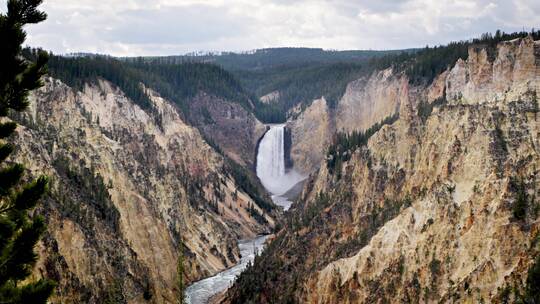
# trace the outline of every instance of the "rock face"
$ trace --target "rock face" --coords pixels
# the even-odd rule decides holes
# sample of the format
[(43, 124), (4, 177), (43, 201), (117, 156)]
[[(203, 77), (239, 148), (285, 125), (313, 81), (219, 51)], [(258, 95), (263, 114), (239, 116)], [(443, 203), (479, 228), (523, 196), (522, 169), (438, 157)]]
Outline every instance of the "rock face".
[[(344, 165), (340, 175), (335, 174), (323, 162), (316, 176), (309, 181), (299, 202), (291, 208), (292, 212), (285, 225), (250, 272), (229, 291), (223, 302), (283, 303), (290, 301), (304, 303), (383, 303), (392, 302), (415, 303), (477, 303), (504, 302), (504, 290), (519, 289), (524, 285), (528, 270), (539, 250), (537, 245), (540, 229), (539, 213), (540, 177), (540, 132), (538, 98), (540, 91), (540, 42), (525, 38), (499, 44), (495, 58), (490, 60), (486, 50), (472, 48), (466, 61), (461, 60), (449, 71), (439, 76), (430, 87), (408, 87), (407, 81), (400, 83), (400, 118), (394, 124), (385, 126), (371, 137), (367, 145), (356, 150)], [(445, 99), (427, 113), (419, 110), (419, 105)], [(266, 273), (264, 278), (256, 279), (248, 275), (252, 273)]]
[(367, 79), (360, 79), (352, 82), (348, 85), (345, 93), (338, 104), (336, 114), (336, 130), (349, 132), (367, 129), (376, 123), (395, 113), (399, 110), (400, 103), (407, 98), (405, 91), (407, 87), (406, 78), (394, 75), (391, 68), (383, 71), (375, 73)]
[(274, 91), (270, 93), (261, 97), (260, 96), (260, 101), (267, 104), (279, 101), (281, 95), (279, 91)]
[(450, 71), (446, 81), (447, 94), (449, 99), (456, 99), (465, 104), (477, 103), (481, 104), (502, 102), (506, 100), (517, 100), (530, 92), (538, 92), (538, 87), (540, 48), (538, 43), (529, 38), (500, 43), (497, 48), (498, 55), (494, 61), (490, 63), (486, 49), (469, 48), (469, 58), (466, 63), (462, 60), (458, 61), (455, 67)]
[(256, 117), (245, 109), (238, 103), (227, 101), (201, 92), (194, 98), (190, 101), (190, 120), (194, 126), (200, 129), (203, 134), (221, 148), (231, 159), (247, 168), (254, 168), (255, 155), (258, 141), (263, 135), (267, 128), (258, 121)]
[(338, 131), (344, 132), (363, 131), (375, 124), (398, 112), (402, 103), (408, 102), (409, 94), (406, 77), (395, 75), (391, 69), (374, 73), (369, 77), (362, 78), (352, 82), (348, 85), (343, 96), (338, 103), (336, 109), (329, 108), (324, 98), (315, 101), (287, 124), (292, 130), (292, 158), (297, 169), (306, 175), (318, 169), (326, 152), (326, 148), (331, 141), (333, 135)]
[[(177, 289), (179, 252), (183, 252), (185, 269), (184, 280), (189, 283), (234, 265), (240, 259), (236, 240), (269, 231), (273, 225), (272, 211), (265, 210), (252, 199), (234, 179), (222, 157), (205, 142), (197, 129), (184, 123), (173, 105), (148, 89), (155, 111), (149, 115), (107, 82), (99, 80), (98, 85), (88, 85), (81, 91), (77, 91), (52, 78), (47, 78), (45, 86), (32, 96), (29, 113), (15, 118), (21, 122), (14, 140), (18, 144), (15, 160), (24, 163), (32, 173), (41, 172), (51, 177), (51, 191), (37, 212), (45, 215), (48, 225), (48, 231), (40, 247), (41, 255), (34, 275), (52, 277), (59, 282), (54, 301), (65, 303), (102, 303), (108, 301), (116, 303), (171, 303), (177, 300)], [(252, 206), (262, 215), (257, 221), (250, 215), (248, 205)]]
[(334, 127), (331, 121), (332, 117), (327, 106), (326, 100), (323, 98), (313, 102), (308, 108), (303, 111), (297, 119), (286, 124), (291, 131), (291, 139), (292, 145), (290, 155), (296, 169), (305, 174), (312, 172), (315, 167), (322, 162), (325, 147), (329, 144)]

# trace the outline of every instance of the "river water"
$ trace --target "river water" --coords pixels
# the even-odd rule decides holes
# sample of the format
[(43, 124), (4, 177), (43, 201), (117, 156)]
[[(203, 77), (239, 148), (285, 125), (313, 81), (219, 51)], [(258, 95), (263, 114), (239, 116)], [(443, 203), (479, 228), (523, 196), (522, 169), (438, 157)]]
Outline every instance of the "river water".
[(235, 266), (217, 274), (217, 275), (194, 283), (187, 288), (185, 292), (186, 296), (186, 302), (189, 304), (205, 304), (214, 295), (228, 288), (239, 274), (245, 269), (249, 261), (253, 261), (255, 257), (255, 253), (261, 253), (263, 249), (267, 236), (260, 236), (252, 240), (245, 240), (238, 243), (241, 255), (241, 262)]
[[(294, 170), (287, 170), (285, 163), (285, 148), (284, 144), (285, 136), (285, 125), (271, 125), (268, 131), (261, 140), (258, 151), (256, 172), (263, 185), (271, 195), (272, 199), (276, 205), (281, 206), (285, 210), (290, 209), (291, 201), (285, 197), (285, 193), (305, 178)], [(233, 283), (236, 278), (246, 267), (249, 261), (253, 261), (256, 253), (262, 253), (267, 236), (260, 236), (251, 240), (245, 240), (238, 243), (241, 255), (241, 262), (235, 266), (213, 276), (194, 283), (185, 290), (186, 297), (187, 304), (205, 304), (214, 295), (225, 290)]]

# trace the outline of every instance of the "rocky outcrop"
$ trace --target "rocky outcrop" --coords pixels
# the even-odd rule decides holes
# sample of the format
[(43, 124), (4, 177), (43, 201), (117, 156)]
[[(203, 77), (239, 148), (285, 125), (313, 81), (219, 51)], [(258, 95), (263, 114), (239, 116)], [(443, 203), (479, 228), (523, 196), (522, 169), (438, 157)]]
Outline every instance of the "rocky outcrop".
[(296, 170), (306, 175), (312, 172), (321, 162), (323, 158), (325, 149), (330, 142), (334, 127), (332, 121), (332, 116), (324, 98), (316, 100), (298, 116), (295, 120), (288, 122), (287, 126), (291, 131), (291, 139), (292, 145), (290, 154)]
[(263, 135), (267, 128), (250, 112), (238, 103), (229, 101), (201, 92), (190, 101), (190, 122), (195, 126), (200, 129), (207, 139), (211, 141), (219, 147), (225, 154), (236, 162), (249, 169), (254, 168), (255, 155), (258, 141)]
[(287, 123), (292, 130), (292, 156), (296, 169), (306, 175), (317, 170), (326, 153), (326, 149), (336, 132), (364, 131), (373, 125), (400, 111), (400, 105), (408, 102), (410, 94), (406, 77), (395, 75), (391, 68), (383, 71), (373, 73), (370, 77), (365, 77), (349, 83), (343, 96), (337, 104), (335, 109), (328, 107), (324, 98), (315, 101), (303, 111), (296, 109), (297, 115), (290, 115), (294, 118)]
[[(323, 161), (316, 176), (308, 182), (300, 200), (292, 208), (284, 226), (257, 262), (224, 297), (224, 302), (284, 303), (290, 301), (304, 303), (378, 303), (393, 302), (416, 303), (478, 303), (503, 302), (513, 290), (518, 293), (526, 281), (527, 272), (539, 250), (537, 245), (540, 228), (539, 215), (540, 161), (538, 96), (540, 92), (540, 43), (527, 38), (499, 44), (494, 60), (484, 49), (471, 48), (468, 60), (459, 60), (453, 68), (437, 77), (429, 87), (408, 87), (407, 81), (400, 89), (400, 118), (391, 125), (384, 126), (370, 138), (367, 144), (353, 151), (338, 174)], [(265, 273), (264, 277), (253, 277), (250, 273)]]
[(519, 99), (530, 92), (538, 92), (539, 88), (538, 78), (539, 74), (540, 43), (529, 38), (524, 38), (501, 43), (497, 47), (497, 58), (493, 61), (489, 61), (487, 49), (470, 48), (467, 61), (459, 60), (455, 66), (450, 71), (446, 81), (447, 95), (449, 99), (454, 99), (464, 104), (489, 104)]
[(279, 91), (273, 91), (261, 97), (260, 96), (260, 101), (267, 104), (272, 103), (279, 101), (281, 95)]
[(394, 74), (391, 68), (383, 71), (375, 73), (367, 79), (363, 78), (352, 82), (348, 85), (344, 95), (338, 103), (336, 113), (336, 129), (339, 131), (349, 132), (366, 130), (374, 124), (399, 111), (399, 107), (402, 101), (407, 98), (406, 90), (407, 86), (407, 79)]
[[(37, 212), (46, 216), (48, 231), (40, 246), (40, 259), (34, 275), (51, 277), (59, 282), (54, 301), (66, 303), (138, 303), (146, 301), (156, 303), (171, 303), (177, 299), (177, 289), (179, 253), (183, 251), (184, 267), (184, 278), (188, 283), (232, 266), (239, 260), (237, 239), (252, 237), (259, 233), (269, 232), (274, 223), (273, 212), (248, 195), (229, 170), (222, 157), (205, 142), (197, 129), (186, 124), (172, 104), (147, 88), (153, 104), (153, 113), (146, 113), (107, 81), (98, 81), (98, 85), (86, 85), (83, 91), (77, 91), (52, 78), (47, 78), (45, 86), (33, 95), (28, 113), (16, 118), (21, 124), (14, 139), (18, 147), (15, 159), (25, 164), (31, 173), (41, 172), (51, 177), (51, 191)], [(261, 216), (254, 218), (249, 206), (253, 207)]]

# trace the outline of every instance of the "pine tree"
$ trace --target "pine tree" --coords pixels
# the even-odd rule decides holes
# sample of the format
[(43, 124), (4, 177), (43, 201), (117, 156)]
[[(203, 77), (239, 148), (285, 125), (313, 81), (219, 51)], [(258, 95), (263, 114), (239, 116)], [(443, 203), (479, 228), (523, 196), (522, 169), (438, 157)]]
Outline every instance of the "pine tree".
[(184, 257), (183, 253), (184, 249), (184, 245), (182, 241), (180, 244), (179, 248), (180, 248), (178, 259), (177, 268), (177, 276), (178, 276), (177, 280), (178, 296), (177, 303), (180, 304), (184, 304), (186, 303), (185, 294), (184, 271)]
[(42, 0), (9, 0), (7, 4), (8, 8), (7, 14), (0, 14), (0, 58), (1, 62), (0, 77), (0, 141), (0, 303), (46, 303), (54, 288), (54, 283), (45, 279), (30, 282), (26, 282), (37, 259), (34, 248), (40, 237), (46, 229), (43, 218), (36, 216), (29, 218), (28, 211), (34, 208), (47, 188), (47, 178), (43, 176), (28, 184), (20, 183), (25, 168), (20, 164), (9, 164), (5, 161), (15, 148), (4, 140), (15, 132), (16, 124), (6, 118), (10, 111), (23, 111), (28, 105), (27, 97), (30, 91), (42, 85), (40, 78), (44, 75), (47, 56), (45, 52), (38, 52), (35, 63), (31, 63), (24, 59), (21, 54), (23, 41), (27, 38), (22, 26), (28, 24), (37, 23), (45, 20), (46, 14), (37, 10), (37, 6), (41, 4)]
[(540, 256), (537, 256), (534, 263), (529, 269), (526, 284), (526, 292), (525, 299), (526, 297), (525, 303), (540, 303)]

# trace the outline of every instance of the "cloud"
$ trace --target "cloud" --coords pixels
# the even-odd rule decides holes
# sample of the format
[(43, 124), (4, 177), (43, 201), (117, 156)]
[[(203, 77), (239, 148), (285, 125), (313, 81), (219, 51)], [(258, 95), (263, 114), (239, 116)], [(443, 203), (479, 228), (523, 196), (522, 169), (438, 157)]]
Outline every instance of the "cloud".
[[(484, 32), (500, 29), (507, 31), (526, 29), (540, 26), (540, 3), (536, 0), (304, 0), (156, 0), (152, 1), (134, 0), (114, 0), (102, 1), (80, 0), (47, 0), (42, 7), (50, 16), (41, 24), (29, 26), (28, 42), (33, 46), (40, 46), (58, 53), (83, 51), (123, 55), (162, 55), (179, 54), (195, 51), (238, 51), (266, 47), (291, 46), (321, 47), (329, 49), (390, 49), (416, 47), (446, 43), (453, 40), (465, 39), (477, 36)], [(5, 10), (6, 0), (0, 0), (0, 9)]]
[(158, 9), (140, 9), (121, 12), (117, 17), (121, 19), (121, 23), (104, 32), (104, 38), (111, 42), (117, 41), (121, 43), (132, 44), (203, 44), (223, 38), (232, 38), (245, 35), (247, 28), (252, 21), (248, 16), (235, 16), (231, 14), (223, 14), (221, 9), (202, 5), (194, 5), (186, 7), (163, 6)]

